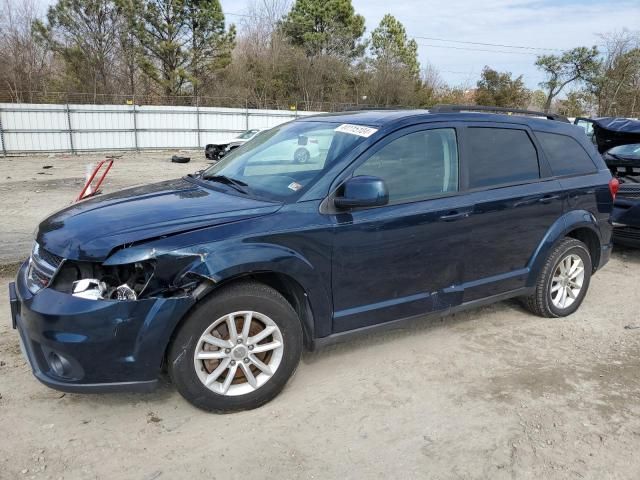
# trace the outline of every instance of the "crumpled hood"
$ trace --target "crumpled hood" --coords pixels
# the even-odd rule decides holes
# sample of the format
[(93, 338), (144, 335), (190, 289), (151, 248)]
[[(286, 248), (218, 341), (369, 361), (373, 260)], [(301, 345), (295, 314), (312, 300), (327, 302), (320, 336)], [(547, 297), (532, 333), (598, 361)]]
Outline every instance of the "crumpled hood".
[(224, 193), (203, 187), (184, 178), (130, 188), (106, 195), (101, 195), (69, 206), (51, 215), (40, 224), (37, 235), (37, 242), (46, 250), (67, 259), (103, 261), (115, 247), (200, 228), (222, 224), (272, 213), (281, 208), (279, 204)]

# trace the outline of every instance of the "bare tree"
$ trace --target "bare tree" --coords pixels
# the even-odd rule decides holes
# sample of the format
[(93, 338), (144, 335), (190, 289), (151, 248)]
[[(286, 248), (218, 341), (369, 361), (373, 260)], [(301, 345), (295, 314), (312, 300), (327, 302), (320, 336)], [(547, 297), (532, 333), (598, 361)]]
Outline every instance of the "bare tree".
[(52, 56), (50, 50), (34, 41), (32, 33), (32, 27), (39, 15), (34, 0), (25, 0), (21, 2), (13, 2), (9, 0), (3, 0), (0, 4), (0, 63), (3, 67), (0, 71), (0, 86), (9, 90), (11, 101), (22, 102), (32, 102), (36, 100), (34, 96), (37, 92), (47, 90), (52, 74)]
[(640, 110), (640, 32), (631, 32), (627, 30), (622, 30), (601, 35), (604, 45), (604, 57), (600, 73), (592, 83), (592, 89), (596, 96), (600, 115), (636, 116)]
[(251, 40), (263, 41), (270, 38), (277, 31), (279, 23), (291, 8), (291, 0), (254, 0), (247, 6), (247, 13), (240, 23), (244, 39)]

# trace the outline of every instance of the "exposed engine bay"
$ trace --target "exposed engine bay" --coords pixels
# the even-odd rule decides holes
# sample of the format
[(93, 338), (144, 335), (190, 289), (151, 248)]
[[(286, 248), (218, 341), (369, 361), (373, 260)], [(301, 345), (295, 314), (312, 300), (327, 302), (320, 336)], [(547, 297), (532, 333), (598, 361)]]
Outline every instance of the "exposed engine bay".
[(109, 300), (134, 301), (142, 298), (182, 296), (191, 293), (202, 281), (200, 277), (186, 275), (178, 285), (171, 285), (154, 274), (156, 266), (154, 261), (137, 262), (132, 264), (112, 266), (105, 266), (99, 263), (87, 262), (67, 261), (62, 264), (51, 285), (56, 290), (81, 298), (93, 300)]
[(141, 262), (129, 265), (106, 267), (98, 263), (67, 261), (62, 264), (51, 286), (55, 289), (81, 298), (92, 299), (135, 300), (146, 292), (153, 274), (153, 265), (149, 262)]

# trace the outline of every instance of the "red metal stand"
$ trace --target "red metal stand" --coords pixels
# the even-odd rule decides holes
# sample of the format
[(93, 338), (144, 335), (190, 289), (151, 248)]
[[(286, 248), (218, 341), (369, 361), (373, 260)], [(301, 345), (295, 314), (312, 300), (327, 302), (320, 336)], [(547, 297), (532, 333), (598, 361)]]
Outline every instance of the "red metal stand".
[[(78, 196), (75, 201), (77, 202), (84, 199), (94, 195), (98, 190), (105, 178), (107, 174), (113, 165), (115, 159), (106, 159), (99, 162), (94, 169), (91, 175), (85, 184), (83, 188)], [(107, 166), (95, 185), (91, 193), (86, 194), (87, 190), (91, 185), (96, 176), (102, 168), (107, 162)]]

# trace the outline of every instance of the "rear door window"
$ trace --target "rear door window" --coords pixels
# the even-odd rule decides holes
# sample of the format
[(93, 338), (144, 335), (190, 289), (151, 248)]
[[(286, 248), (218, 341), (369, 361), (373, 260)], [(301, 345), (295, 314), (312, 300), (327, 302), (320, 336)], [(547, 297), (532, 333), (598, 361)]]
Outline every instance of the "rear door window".
[(469, 189), (479, 188), (533, 181), (540, 178), (540, 174), (537, 151), (528, 134), (525, 130), (494, 127), (468, 127), (466, 131), (468, 154), (468, 165)]
[(574, 139), (568, 136), (557, 134), (541, 132), (535, 132), (549, 162), (553, 175), (558, 176), (577, 175), (597, 172), (597, 168), (583, 147)]

